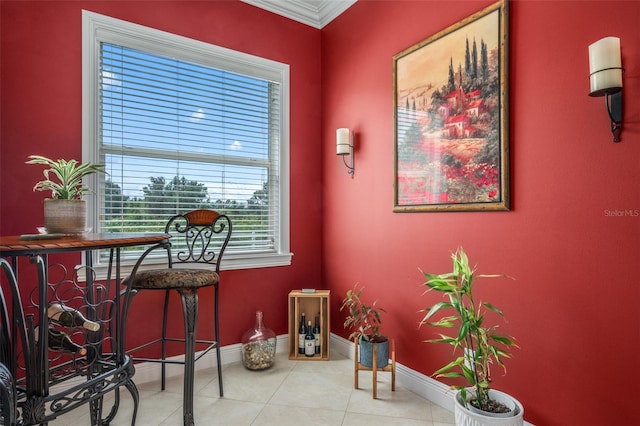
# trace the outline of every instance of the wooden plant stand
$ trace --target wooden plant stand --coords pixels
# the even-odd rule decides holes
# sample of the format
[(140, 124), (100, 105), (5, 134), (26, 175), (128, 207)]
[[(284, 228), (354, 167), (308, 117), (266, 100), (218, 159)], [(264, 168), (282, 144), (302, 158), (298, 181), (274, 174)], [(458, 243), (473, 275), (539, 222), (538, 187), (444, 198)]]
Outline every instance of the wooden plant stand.
[(395, 351), (395, 341), (391, 338), (390, 345), (391, 364), (390, 362), (383, 368), (377, 368), (377, 344), (373, 344), (373, 353), (372, 368), (363, 366), (359, 361), (359, 345), (357, 336), (354, 340), (355, 346), (354, 369), (354, 388), (358, 390), (358, 375), (359, 371), (372, 371), (373, 391), (373, 399), (377, 399), (377, 375), (378, 371), (391, 372), (391, 390), (395, 391), (396, 364)]

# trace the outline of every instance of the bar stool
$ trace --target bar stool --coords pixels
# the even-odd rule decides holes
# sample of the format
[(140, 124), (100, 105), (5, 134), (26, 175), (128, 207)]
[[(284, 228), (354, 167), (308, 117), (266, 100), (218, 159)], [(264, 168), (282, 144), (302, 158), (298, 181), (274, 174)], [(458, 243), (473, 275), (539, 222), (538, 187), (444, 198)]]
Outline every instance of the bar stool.
[[(161, 337), (127, 351), (131, 353), (158, 343), (161, 343), (161, 358), (153, 358), (133, 357), (134, 361), (157, 362), (162, 363), (161, 390), (165, 389), (166, 364), (184, 364), (183, 415), (184, 425), (194, 425), (193, 409), (194, 363), (212, 349), (216, 348), (216, 358), (220, 396), (223, 396), (222, 372), (220, 358), (218, 304), (219, 298), (219, 275), (221, 259), (231, 236), (232, 224), (227, 216), (212, 210), (195, 210), (187, 213), (171, 217), (165, 227), (165, 232), (171, 235), (170, 242), (152, 247), (143, 254), (136, 264), (131, 275), (123, 282), (126, 286), (123, 308), (123, 322), (125, 326), (133, 297), (142, 290), (158, 290), (165, 291), (162, 331)], [(214, 286), (214, 341), (196, 339), (196, 327), (198, 315), (198, 289)], [(170, 290), (176, 290), (181, 296), (185, 330), (184, 338), (167, 337), (167, 321)], [(168, 257), (168, 267), (162, 269), (138, 270), (157, 248), (165, 249)], [(185, 342), (185, 361), (166, 360), (166, 343), (169, 341)], [(196, 357), (195, 354), (196, 344), (207, 344), (206, 348)]]

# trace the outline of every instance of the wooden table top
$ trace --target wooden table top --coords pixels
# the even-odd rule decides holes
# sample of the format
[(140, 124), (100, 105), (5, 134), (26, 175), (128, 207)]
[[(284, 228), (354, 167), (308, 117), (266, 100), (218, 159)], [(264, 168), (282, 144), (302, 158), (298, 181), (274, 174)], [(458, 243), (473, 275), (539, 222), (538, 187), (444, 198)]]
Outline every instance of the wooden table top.
[(11, 236), (0, 236), (0, 255), (5, 256), (47, 253), (70, 251), (78, 251), (122, 247), (155, 244), (168, 240), (170, 238), (169, 234), (159, 233), (86, 233), (88, 234), (50, 238), (46, 234), (40, 237), (35, 235)]

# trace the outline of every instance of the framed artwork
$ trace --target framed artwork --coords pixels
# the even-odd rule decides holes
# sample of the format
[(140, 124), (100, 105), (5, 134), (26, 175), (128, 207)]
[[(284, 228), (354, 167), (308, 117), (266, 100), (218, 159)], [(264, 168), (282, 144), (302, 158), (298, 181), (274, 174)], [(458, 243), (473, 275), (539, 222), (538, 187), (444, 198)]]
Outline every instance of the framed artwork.
[(507, 0), (501, 0), (398, 54), (393, 57), (395, 154), (394, 185), (394, 212), (449, 211), (486, 211), (509, 210), (509, 141), (508, 118), (508, 12)]

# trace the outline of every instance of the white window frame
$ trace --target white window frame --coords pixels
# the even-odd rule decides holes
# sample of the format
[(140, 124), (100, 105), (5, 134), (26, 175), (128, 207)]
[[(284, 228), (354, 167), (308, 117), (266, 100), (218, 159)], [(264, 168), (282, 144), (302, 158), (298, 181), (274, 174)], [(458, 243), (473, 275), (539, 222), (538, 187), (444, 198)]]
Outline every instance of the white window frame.
[[(82, 49), (82, 160), (100, 163), (98, 146), (99, 140), (99, 87), (100, 47), (102, 42), (112, 43), (160, 55), (168, 56), (278, 83), (281, 91), (281, 109), (279, 143), (279, 179), (280, 209), (275, 252), (226, 253), (220, 269), (246, 269), (290, 265), (293, 255), (290, 251), (289, 178), (289, 65), (221, 47), (151, 28), (83, 10), (82, 15), (83, 42)], [(88, 226), (96, 231), (99, 223), (99, 203), (101, 198), (97, 175), (87, 177), (85, 182), (96, 194), (87, 198)], [(97, 278), (105, 277), (107, 267), (96, 253), (94, 266)], [(123, 275), (127, 275), (134, 262), (130, 260), (123, 260), (121, 268)], [(152, 258), (148, 264), (154, 265)]]

